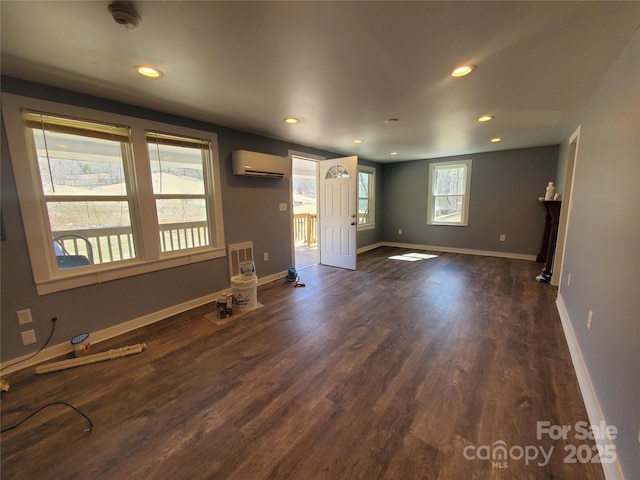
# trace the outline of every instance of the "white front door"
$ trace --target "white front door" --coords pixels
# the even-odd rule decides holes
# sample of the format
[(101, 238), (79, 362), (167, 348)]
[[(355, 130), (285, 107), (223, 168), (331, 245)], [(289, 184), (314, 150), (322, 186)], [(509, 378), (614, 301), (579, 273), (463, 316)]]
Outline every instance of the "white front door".
[(357, 156), (320, 161), (319, 166), (320, 187), (319, 208), (320, 248), (320, 264), (355, 270), (356, 266), (357, 195)]

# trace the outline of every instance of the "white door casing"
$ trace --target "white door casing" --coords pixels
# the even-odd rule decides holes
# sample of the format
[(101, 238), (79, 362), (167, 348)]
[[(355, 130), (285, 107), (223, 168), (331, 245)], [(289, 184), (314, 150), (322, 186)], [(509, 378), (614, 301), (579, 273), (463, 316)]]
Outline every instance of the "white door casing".
[(357, 197), (357, 156), (327, 160), (319, 162), (319, 171), (320, 182), (319, 194), (320, 264), (355, 270), (356, 266)]

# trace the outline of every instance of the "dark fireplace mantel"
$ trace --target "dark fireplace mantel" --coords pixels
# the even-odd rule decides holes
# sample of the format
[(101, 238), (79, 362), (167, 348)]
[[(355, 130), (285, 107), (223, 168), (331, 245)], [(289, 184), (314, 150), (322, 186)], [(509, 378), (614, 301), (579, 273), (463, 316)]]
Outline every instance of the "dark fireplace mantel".
[(561, 201), (542, 201), (546, 211), (545, 226), (541, 243), (540, 251), (536, 259), (537, 263), (544, 263), (544, 268), (542, 274), (537, 278), (542, 282), (549, 283), (552, 275), (553, 262), (557, 237), (561, 205)]

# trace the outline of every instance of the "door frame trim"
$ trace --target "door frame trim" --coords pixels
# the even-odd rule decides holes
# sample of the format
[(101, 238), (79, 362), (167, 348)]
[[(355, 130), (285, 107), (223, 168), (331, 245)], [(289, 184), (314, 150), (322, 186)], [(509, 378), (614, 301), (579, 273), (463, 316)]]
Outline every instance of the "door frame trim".
[[(579, 125), (570, 137), (568, 144), (567, 161), (563, 186), (563, 195), (560, 214), (559, 223), (558, 239), (556, 243), (556, 251), (554, 260), (551, 284), (558, 287), (562, 281), (562, 276), (564, 264), (564, 259), (566, 251), (566, 243), (568, 236), (570, 217), (573, 205), (573, 190), (577, 165), (581, 126)], [(566, 173), (571, 173), (567, 176)]]
[[(326, 160), (326, 157), (311, 154), (304, 152), (288, 149), (288, 154), (291, 170), (291, 177), (289, 183), (290, 227), (290, 265), (295, 267), (295, 252), (294, 229), (294, 217), (293, 194), (293, 165), (294, 157), (318, 163), (321, 161)], [(316, 201), (318, 201), (318, 193), (317, 191), (319, 183), (319, 166), (316, 164)], [(320, 249), (321, 247), (319, 235), (317, 232), (318, 263), (319, 261)]]

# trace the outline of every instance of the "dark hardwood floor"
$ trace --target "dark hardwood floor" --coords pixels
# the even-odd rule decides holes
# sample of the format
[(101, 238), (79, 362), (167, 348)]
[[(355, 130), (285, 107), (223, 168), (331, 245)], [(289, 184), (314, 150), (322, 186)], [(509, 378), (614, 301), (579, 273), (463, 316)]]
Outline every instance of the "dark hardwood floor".
[[(415, 262), (388, 260), (389, 256), (410, 251), (386, 247), (359, 255), (357, 272), (316, 265), (300, 272), (305, 288), (294, 288), (284, 279), (259, 288), (258, 301), (266, 306), (219, 326), (203, 316), (215, 310), (210, 304), (94, 346), (93, 352), (145, 342), (148, 349), (138, 355), (38, 376), (32, 366), (7, 377), (12, 389), (2, 395), (2, 428), (9, 427), (48, 402), (65, 401), (81, 409), (95, 423), (92, 433), (85, 433), (86, 421), (66, 406), (52, 406), (2, 437), (2, 479), (379, 479), (604, 479), (600, 464), (565, 463), (572, 446), (591, 445), (569, 434), (566, 440), (537, 436), (537, 421), (569, 426), (588, 420), (554, 302), (555, 288), (534, 281), (542, 266), (529, 261), (450, 254)], [(546, 463), (539, 449), (552, 450)], [(507, 458), (495, 457), (505, 446)]]

